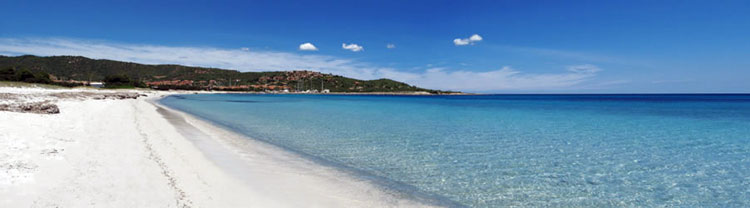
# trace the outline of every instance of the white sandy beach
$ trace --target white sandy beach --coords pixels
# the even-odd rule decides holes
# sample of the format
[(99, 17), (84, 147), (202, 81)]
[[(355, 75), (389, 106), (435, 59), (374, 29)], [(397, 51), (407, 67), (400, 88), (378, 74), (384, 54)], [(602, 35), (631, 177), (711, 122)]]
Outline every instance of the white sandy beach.
[(0, 92), (19, 99), (4, 99), (2, 103), (37, 101), (48, 101), (59, 106), (60, 114), (40, 114), (0, 111), (0, 207), (416, 207), (425, 205), (389, 192), (330, 167), (324, 166), (264, 143), (247, 139), (182, 113), (152, 104), (154, 100), (170, 92), (135, 91), (149, 96), (136, 99), (109, 99), (97, 100), (86, 97), (71, 98), (50, 96), (51, 93), (103, 93), (109, 91), (84, 89), (54, 89), (0, 87)]

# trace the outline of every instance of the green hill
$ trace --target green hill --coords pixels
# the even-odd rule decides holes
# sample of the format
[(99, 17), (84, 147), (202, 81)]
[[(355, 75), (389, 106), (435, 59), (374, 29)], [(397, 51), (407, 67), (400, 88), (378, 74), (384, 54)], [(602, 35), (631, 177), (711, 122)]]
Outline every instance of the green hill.
[(43, 57), (28, 55), (14, 57), (0, 56), (0, 69), (14, 68), (19, 69), (27, 69), (34, 73), (48, 73), (55, 82), (66, 83), (101, 81), (107, 76), (124, 75), (135, 81), (157, 89), (203, 89), (226, 90), (247, 90), (254, 91), (286, 89), (292, 91), (296, 91), (328, 89), (332, 92), (404, 92), (423, 91), (433, 93), (446, 93), (442, 91), (425, 89), (388, 79), (368, 80), (359, 80), (336, 75), (307, 71), (250, 72), (241, 72), (234, 70), (173, 65), (151, 65), (109, 60), (100, 60), (77, 56), (59, 56)]

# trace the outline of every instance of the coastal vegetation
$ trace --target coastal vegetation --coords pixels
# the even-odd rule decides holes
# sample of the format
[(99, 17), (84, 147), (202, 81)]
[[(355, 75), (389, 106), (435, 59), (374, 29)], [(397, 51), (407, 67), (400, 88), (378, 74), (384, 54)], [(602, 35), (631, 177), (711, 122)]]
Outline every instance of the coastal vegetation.
[(23, 82), (9, 81), (0, 81), (0, 87), (24, 88), (32, 88), (53, 89), (67, 89), (67, 87), (65, 87), (57, 85), (48, 84), (30, 83)]
[(22, 56), (0, 56), (0, 68), (27, 69), (23, 72), (24, 80), (9, 80), (14, 81), (55, 83), (62, 85), (86, 85), (92, 82), (110, 82), (109, 87), (146, 87), (163, 90), (172, 89), (197, 90), (257, 91), (322, 92), (320, 91), (341, 92), (427, 92), (433, 94), (452, 93), (447, 91), (431, 90), (388, 79), (366, 80), (360, 80), (341, 76), (309, 71), (241, 72), (234, 70), (176, 65), (152, 65), (109, 60), (100, 60), (77, 56), (57, 56), (43, 57), (28, 55)]
[(118, 74), (120, 75), (111, 75), (105, 76), (103, 82), (106, 83), (105, 87), (108, 88), (134, 88), (139, 87), (144, 88), (146, 87), (144, 83), (133, 80), (132, 80), (126, 75)]
[(23, 68), (18, 70), (13, 67), (6, 67), (1, 69), (0, 70), (0, 81), (11, 81), (33, 83), (49, 84), (53, 82), (52, 81), (47, 73), (43, 71), (39, 71), (34, 73), (27, 69)]

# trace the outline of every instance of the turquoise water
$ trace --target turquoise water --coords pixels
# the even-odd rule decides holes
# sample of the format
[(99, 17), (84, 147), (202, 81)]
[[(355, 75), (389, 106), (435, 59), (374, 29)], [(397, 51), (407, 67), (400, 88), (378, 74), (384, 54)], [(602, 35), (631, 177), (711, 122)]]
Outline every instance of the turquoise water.
[(493, 95), (471, 96), (398, 96), (214, 94), (170, 96), (162, 100), (163, 104), (209, 120), (257, 139), (350, 168), (470, 207), (529, 206), (659, 206), (702, 207), (750, 207), (750, 95)]

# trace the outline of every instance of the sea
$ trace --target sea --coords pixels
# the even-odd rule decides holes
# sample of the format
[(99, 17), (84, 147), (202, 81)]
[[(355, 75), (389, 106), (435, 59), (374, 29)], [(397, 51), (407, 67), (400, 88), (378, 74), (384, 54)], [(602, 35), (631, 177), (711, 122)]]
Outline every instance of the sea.
[(488, 95), (413, 96), (403, 95), (302, 95), (280, 94), (191, 94), (169, 96), (159, 101), (164, 105), (182, 111), (244, 135), (308, 157), (381, 180), (398, 190), (412, 190), (449, 201), (455, 206), (476, 207), (505, 207), (510, 206), (533, 207), (659, 207), (666, 206), (689, 207), (750, 207), (750, 94), (642, 94)]

